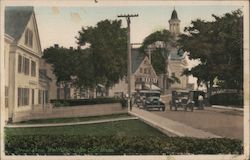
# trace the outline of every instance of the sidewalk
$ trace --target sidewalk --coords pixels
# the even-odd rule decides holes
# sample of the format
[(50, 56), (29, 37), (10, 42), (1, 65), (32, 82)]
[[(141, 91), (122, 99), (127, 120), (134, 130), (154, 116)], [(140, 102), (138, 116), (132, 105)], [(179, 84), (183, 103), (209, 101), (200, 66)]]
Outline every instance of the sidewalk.
[(208, 132), (198, 129), (193, 128), (184, 124), (180, 123), (176, 121), (171, 120), (167, 118), (159, 116), (147, 111), (140, 109), (134, 106), (132, 111), (129, 111), (130, 114), (136, 116), (147, 123), (153, 126), (170, 136), (190, 137), (201, 138), (205, 138), (203, 139), (210, 138), (222, 138), (222, 137), (209, 132)]
[(127, 117), (123, 118), (116, 118), (101, 120), (85, 121), (81, 122), (77, 122), (61, 123), (55, 123), (39, 124), (8, 124), (7, 123), (6, 128), (23, 128), (40, 127), (53, 127), (62, 126), (79, 125), (89, 124), (104, 123), (108, 122), (121, 121), (130, 120), (139, 119), (136, 117)]

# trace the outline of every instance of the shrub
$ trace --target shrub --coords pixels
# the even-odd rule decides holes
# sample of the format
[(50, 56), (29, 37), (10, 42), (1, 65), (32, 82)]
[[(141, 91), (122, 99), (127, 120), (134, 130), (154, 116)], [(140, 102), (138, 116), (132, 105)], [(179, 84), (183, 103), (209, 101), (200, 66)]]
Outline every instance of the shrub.
[(131, 155), (142, 154), (151, 154), (156, 155), (165, 154), (169, 155), (178, 154), (176, 155), (183, 154), (243, 154), (243, 149), (241, 141), (237, 140), (229, 139), (225, 138), (219, 139), (201, 139), (181, 137), (166, 137), (162, 138), (156, 137), (150, 137), (146, 136), (142, 137), (116, 136), (106, 136), (100, 137), (92, 136), (70, 135), (72, 136), (64, 135), (21, 135), (7, 135), (5, 143), (5, 151), (6, 155), (26, 155), (24, 154), (33, 155), (83, 155), (120, 155), (127, 154)]
[(54, 103), (54, 107), (73, 106), (86, 105), (102, 104), (117, 103), (121, 103), (122, 105), (122, 107), (126, 107), (126, 101), (125, 99), (117, 98), (95, 98), (93, 99), (69, 99), (65, 100), (61, 99), (54, 99), (50, 101), (53, 105)]
[(227, 105), (239, 106), (243, 107), (243, 95), (235, 93), (223, 93), (219, 94), (213, 95), (210, 97), (210, 103), (214, 105), (222, 105), (229, 106)]

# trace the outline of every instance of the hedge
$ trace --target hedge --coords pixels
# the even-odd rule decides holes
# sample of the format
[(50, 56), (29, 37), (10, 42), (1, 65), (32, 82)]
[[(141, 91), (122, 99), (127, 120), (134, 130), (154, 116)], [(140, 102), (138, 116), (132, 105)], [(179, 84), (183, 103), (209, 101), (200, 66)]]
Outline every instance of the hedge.
[(27, 135), (19, 136), (10, 135), (6, 136), (5, 147), (5, 154), (8, 155), (77, 155), (121, 155), (125, 154), (130, 155), (134, 155), (141, 154), (145, 155), (149, 154), (156, 155), (160, 155), (164, 154), (169, 155), (197, 154), (243, 154), (243, 147), (241, 141), (237, 140), (229, 139), (225, 138), (217, 139), (202, 139), (179, 137), (167, 137), (163, 138), (155, 137), (150, 137), (146, 136), (142, 137), (116, 136), (105, 136), (101, 137), (93, 136), (85, 136), (77, 135), (73, 136), (59, 135)]
[(52, 99), (50, 102), (55, 105), (53, 106), (56, 107), (71, 106), (88, 105), (100, 104), (117, 103), (121, 103), (124, 108), (126, 105), (126, 101), (125, 99), (115, 98), (108, 98), (104, 97), (106, 98), (101, 98), (85, 99), (69, 99), (65, 100), (61, 99)]
[(213, 105), (223, 105), (228, 106), (230, 105), (235, 106), (239, 106), (243, 107), (243, 95), (235, 93), (222, 93), (220, 94), (212, 95), (210, 98), (210, 103)]

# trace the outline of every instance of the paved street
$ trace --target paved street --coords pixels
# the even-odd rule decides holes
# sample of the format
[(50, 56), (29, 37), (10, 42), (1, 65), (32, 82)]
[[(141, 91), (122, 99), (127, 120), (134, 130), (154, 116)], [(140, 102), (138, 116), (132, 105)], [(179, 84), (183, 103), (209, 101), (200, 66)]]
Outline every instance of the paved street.
[(154, 111), (150, 112), (160, 116), (182, 123), (194, 128), (199, 129), (213, 133), (220, 136), (225, 137), (233, 138), (243, 140), (243, 112), (241, 111), (237, 111), (221, 109), (214, 108), (210, 107), (205, 109), (206, 110), (194, 110), (194, 112), (189, 112), (191, 111), (186, 112), (181, 109), (177, 111), (170, 111), (168, 106), (165, 112)]
[(211, 138), (221, 138), (221, 136), (216, 135), (207, 131), (201, 130), (202, 129), (197, 129), (170, 119), (168, 118), (157, 115), (153, 112), (146, 111), (137, 107), (133, 107), (132, 111), (129, 111), (129, 113), (139, 118), (143, 121), (156, 128), (160, 130), (164, 133), (170, 136), (190, 137), (201, 138), (206, 138), (204, 139)]

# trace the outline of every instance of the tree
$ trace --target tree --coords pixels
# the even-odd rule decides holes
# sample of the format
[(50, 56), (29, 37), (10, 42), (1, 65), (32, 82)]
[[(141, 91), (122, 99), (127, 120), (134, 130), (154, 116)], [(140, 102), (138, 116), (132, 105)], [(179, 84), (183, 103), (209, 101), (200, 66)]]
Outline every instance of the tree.
[[(151, 58), (151, 62), (154, 69), (158, 75), (161, 74), (167, 74), (168, 63), (168, 59), (169, 53), (168, 46), (170, 46), (174, 44), (175, 42), (175, 40), (173, 36), (169, 31), (164, 29), (165, 30), (157, 31), (152, 33), (144, 39), (143, 43), (140, 49), (140, 51), (144, 53), (145, 49), (146, 51), (148, 47), (151, 46), (156, 49), (152, 50)], [(173, 76), (169, 77), (167, 77), (167, 82), (170, 84), (176, 83), (180, 83), (180, 81), (177, 77)], [(159, 47), (158, 45), (159, 41), (161, 44), (162, 42), (164, 46)]]
[(224, 81), (228, 88), (235, 88), (241, 90), (242, 88), (243, 65), (242, 36), (242, 17), (241, 12), (242, 11), (238, 10), (231, 13), (228, 13), (221, 17), (212, 15), (216, 21), (209, 22), (202, 20), (198, 19), (191, 22), (191, 26), (185, 27), (184, 31), (187, 34), (182, 34), (178, 42), (183, 50), (189, 52), (189, 59), (196, 59), (200, 60), (200, 64), (190, 70), (183, 71), (183, 74), (188, 75), (192, 75), (198, 78), (198, 83), (203, 82), (207, 87), (209, 95), (211, 95), (212, 89), (214, 82), (215, 78), (219, 79)]
[(46, 61), (46, 62), (51, 64), (53, 68), (53, 72), (57, 78), (57, 84), (59, 84), (63, 86), (64, 90), (64, 99), (66, 99), (66, 90), (68, 86), (72, 84), (73, 80), (72, 78), (75, 76), (75, 72), (74, 72), (76, 65), (75, 67), (77, 56), (76, 58), (76, 53), (74, 53), (72, 49), (68, 49), (63, 47), (54, 46), (54, 47), (45, 48), (43, 57)]
[[(126, 75), (127, 67), (127, 44), (126, 46), (127, 30), (121, 27), (121, 20), (115, 20), (113, 21), (109, 20), (105, 20), (97, 23), (97, 25), (93, 27), (85, 27), (87, 28), (82, 27), (81, 31), (77, 32), (80, 34), (76, 38), (79, 46), (89, 46), (89, 57), (87, 57), (88, 60), (85, 67), (92, 66), (86, 70), (91, 71), (89, 76), (93, 77), (93, 82), (85, 85), (96, 86), (99, 82), (107, 87), (110, 87), (116, 83)], [(83, 74), (80, 79), (80, 80), (84, 80), (85, 78)]]

